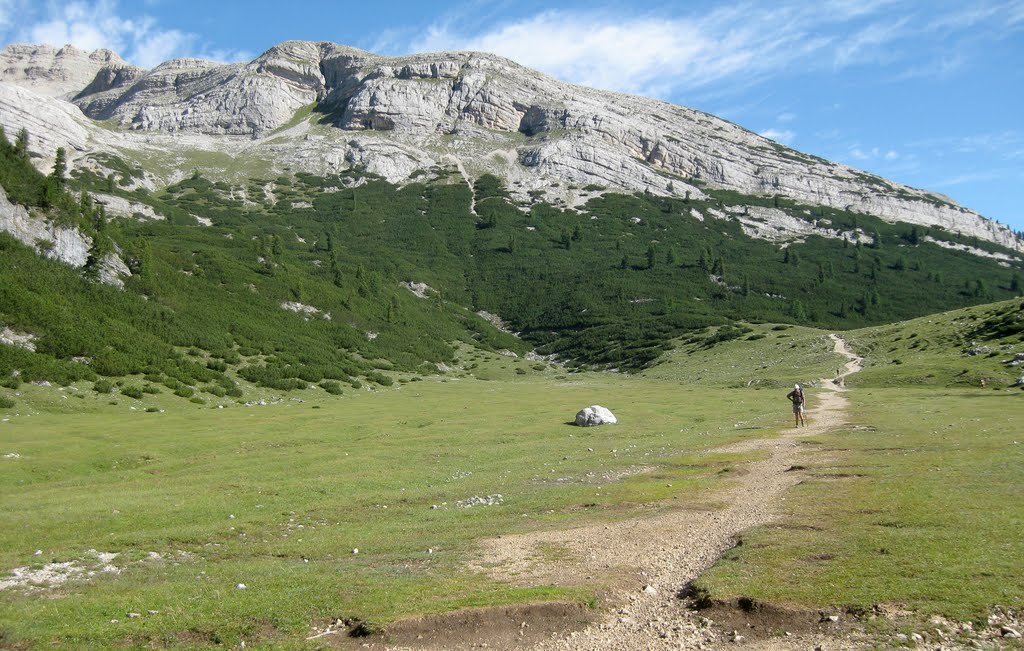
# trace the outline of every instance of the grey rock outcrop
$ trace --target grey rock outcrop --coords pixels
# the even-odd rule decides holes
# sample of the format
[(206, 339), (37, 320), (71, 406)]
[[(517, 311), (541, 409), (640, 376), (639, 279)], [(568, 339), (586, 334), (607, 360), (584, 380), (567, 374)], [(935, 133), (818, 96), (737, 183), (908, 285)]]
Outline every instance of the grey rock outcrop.
[[(657, 195), (702, 198), (701, 187), (729, 189), (748, 194), (781, 195), (809, 205), (864, 212), (888, 220), (941, 228), (1023, 251), (1024, 244), (1008, 227), (986, 219), (946, 198), (792, 150), (711, 115), (656, 100), (570, 85), (491, 54), (452, 52), (385, 57), (326, 42), (287, 41), (248, 63), (223, 64), (193, 59), (172, 59), (146, 72), (102, 51), (89, 55), (12, 45), (0, 52), (0, 61), (11, 62), (0, 73), (0, 119), (10, 134), (21, 125), (38, 134), (46, 121), (58, 124), (46, 145), (67, 142), (77, 152), (99, 151), (174, 154), (200, 150), (249, 158), (279, 169), (291, 167), (315, 173), (332, 173), (356, 167), (402, 183), (418, 172), (453, 168), (468, 178), (491, 172), (505, 179), (513, 197), (525, 204), (537, 197), (575, 207), (604, 190), (643, 191)], [(762, 215), (763, 219), (741, 220), (750, 235), (783, 241), (830, 229), (808, 219)], [(178, 180), (181, 167), (171, 165), (154, 183)], [(204, 175), (231, 177), (230, 166), (204, 168)], [(38, 88), (47, 88), (49, 107), (40, 107)], [(117, 126), (114, 131), (87, 121), (82, 115)], [(38, 91), (34, 96), (10, 89), (11, 84)]]
[(7, 83), (12, 83), (29, 88), (40, 94), (68, 99), (76, 95), (94, 81), (99, 71), (105, 67), (131, 67), (110, 50), (102, 49), (89, 53), (68, 45), (58, 49), (50, 46), (13, 44), (0, 49), (0, 77)]
[[(77, 268), (83, 268), (88, 262), (92, 239), (74, 228), (67, 228), (50, 224), (42, 217), (33, 215), (26, 207), (10, 202), (3, 188), (0, 188), (0, 230), (7, 233), (27, 246), (34, 248), (42, 255)], [(97, 268), (97, 277), (102, 282), (119, 287), (125, 286), (122, 278), (131, 276), (130, 270), (121, 258), (113, 252), (104, 256)]]

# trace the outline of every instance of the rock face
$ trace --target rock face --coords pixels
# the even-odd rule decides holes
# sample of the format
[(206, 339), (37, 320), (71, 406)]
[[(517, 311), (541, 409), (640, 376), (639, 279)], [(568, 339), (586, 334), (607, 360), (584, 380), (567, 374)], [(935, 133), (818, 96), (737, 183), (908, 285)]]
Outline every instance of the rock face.
[[(73, 228), (64, 228), (47, 223), (43, 218), (33, 215), (24, 207), (10, 202), (4, 190), (0, 187), (0, 231), (5, 232), (24, 244), (37, 250), (40, 254), (77, 268), (84, 267), (88, 260), (92, 239)], [(101, 282), (119, 287), (125, 286), (122, 277), (131, 277), (130, 269), (116, 254), (110, 253), (105, 256), (99, 265), (98, 278)]]
[(617, 423), (617, 419), (609, 409), (598, 405), (594, 405), (583, 409), (578, 412), (575, 417), (575, 425), (583, 427), (587, 427), (608, 424), (613, 424)]
[(69, 99), (92, 83), (102, 68), (133, 68), (111, 51), (103, 49), (88, 53), (69, 45), (59, 49), (48, 46), (12, 44), (0, 50), (0, 74), (5, 82), (27, 87), (40, 94)]
[[(276, 46), (249, 63), (227, 65), (192, 59), (170, 60), (148, 71), (130, 66), (108, 51), (86, 53), (33, 46), (7, 46), (0, 55), (0, 121), (10, 134), (21, 125), (38, 134), (46, 121), (58, 124), (46, 146), (66, 141), (74, 151), (151, 152), (215, 151), (315, 173), (332, 173), (358, 165), (395, 183), (439, 167), (453, 168), (467, 178), (490, 172), (504, 178), (514, 197), (525, 202), (538, 195), (547, 201), (578, 205), (606, 189), (701, 198), (701, 187), (725, 188), (748, 194), (781, 195), (811, 205), (858, 211), (889, 220), (943, 228), (1024, 251), (1024, 245), (1011, 230), (939, 196), (792, 150), (711, 115), (664, 102), (567, 84), (493, 55), (463, 52), (384, 57), (331, 43), (291, 41)], [(792, 240), (822, 227), (788, 217), (764, 226), (768, 214), (743, 223), (752, 236)], [(82, 120), (82, 116), (118, 126), (112, 131)], [(153, 183), (173, 181), (174, 169)], [(216, 178), (219, 169), (212, 167), (203, 173)]]

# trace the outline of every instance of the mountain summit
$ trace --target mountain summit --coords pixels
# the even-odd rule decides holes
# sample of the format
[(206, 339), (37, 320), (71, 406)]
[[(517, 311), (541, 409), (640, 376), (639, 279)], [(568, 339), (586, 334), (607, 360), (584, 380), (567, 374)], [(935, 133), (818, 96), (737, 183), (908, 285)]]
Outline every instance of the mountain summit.
[[(88, 54), (70, 47), (11, 45), (0, 51), (0, 123), (11, 134), (25, 126), (40, 142), (39, 151), (69, 150), (73, 164), (96, 153), (114, 153), (140, 164), (146, 175), (138, 182), (153, 189), (181, 179), (198, 169), (211, 178), (228, 180), (289, 169), (324, 174), (357, 167), (396, 183), (455, 169), (468, 181), (487, 173), (502, 177), (514, 199), (575, 207), (605, 191), (640, 191), (656, 195), (703, 198), (707, 189), (783, 197), (802, 204), (856, 212), (971, 236), (1021, 252), (1024, 244), (1011, 230), (941, 196), (793, 150), (714, 116), (666, 102), (568, 84), (489, 53), (453, 52), (386, 57), (327, 42), (287, 41), (247, 63), (225, 64), (196, 59), (173, 59), (148, 70), (132, 66), (105, 49)], [(797, 220), (769, 209), (734, 216), (752, 236), (781, 240), (829, 230), (825, 220)]]

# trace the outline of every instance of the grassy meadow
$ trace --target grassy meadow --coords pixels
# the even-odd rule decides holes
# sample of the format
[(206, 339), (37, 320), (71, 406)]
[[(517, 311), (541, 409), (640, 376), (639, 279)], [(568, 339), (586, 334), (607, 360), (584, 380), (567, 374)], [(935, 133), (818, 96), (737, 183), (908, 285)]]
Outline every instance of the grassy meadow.
[[(95, 397), (42, 400), (43, 388), (25, 386), (41, 395), (20, 397), (40, 407), (0, 423), (2, 451), (20, 456), (4, 459), (0, 483), (0, 563), (4, 569), (71, 561), (99, 569), (91, 550), (119, 553), (111, 564), (120, 569), (48, 589), (11, 589), (0, 592), (0, 642), (83, 647), (141, 644), (270, 643), (301, 648), (312, 623), (342, 618), (381, 624), (403, 615), (472, 606), (555, 599), (590, 601), (602, 585), (602, 576), (587, 590), (548, 586), (525, 590), (497, 583), (465, 569), (476, 540), (505, 533), (623, 517), (708, 499), (735, 458), (696, 454), (709, 447), (771, 432), (789, 417), (776, 394), (766, 391), (715, 389), (609, 374), (515, 373), (518, 362), (493, 356), (480, 359), (472, 377), (412, 382), (387, 390), (351, 392), (340, 398), (294, 391), (280, 403), (254, 407), (200, 408), (165, 394), (138, 400)], [(591, 404), (604, 404), (620, 417), (618, 426), (584, 429), (568, 425), (578, 409)], [(459, 501), (491, 497), (495, 505), (461, 508)], [(140, 406), (166, 400), (165, 412), (148, 413)], [(720, 409), (724, 392), (730, 408)]]
[(788, 494), (784, 521), (744, 534), (743, 541), (697, 584), (717, 599), (751, 598), (756, 602), (784, 603), (800, 607), (832, 606), (866, 613), (880, 603), (927, 615), (938, 613), (963, 620), (983, 621), (993, 605), (1017, 607), (1024, 603), (1024, 549), (1020, 535), (1024, 514), (1021, 469), (1024, 465), (1024, 438), (1020, 429), (1024, 400), (1020, 394), (969, 389), (866, 389), (851, 394), (853, 419), (849, 426), (809, 440), (808, 477)]
[[(753, 324), (745, 335), (711, 344), (715, 334), (682, 341), (645, 374), (571, 373), (550, 364), (459, 347), (459, 365), (440, 378), (396, 374), (393, 387), (366, 386), (334, 397), (319, 389), (285, 392), (246, 386), (247, 396), (269, 404), (247, 407), (229, 398), (197, 406), (165, 392), (135, 399), (116, 392), (98, 395), (87, 381), (60, 388), (23, 384), (18, 391), (0, 388), (17, 406), (0, 409), (0, 566), (5, 571), (68, 561), (96, 575), (57, 586), (23, 586), (0, 590), (0, 647), (197, 647), (246, 641), (247, 647), (310, 648), (311, 626), (340, 618), (379, 627), (404, 616), (465, 607), (554, 600), (590, 603), (614, 578), (595, 575), (591, 586), (518, 588), (468, 570), (478, 539), (516, 532), (619, 519), (694, 504), (716, 506), (715, 496), (744, 458), (706, 451), (748, 437), (774, 436), (790, 424), (785, 386), (832, 375), (845, 359), (831, 352), (828, 331)], [(851, 423), (807, 441), (808, 477), (788, 495), (784, 520), (751, 532), (697, 584), (715, 599), (749, 598), (810, 608), (833, 606), (864, 612), (877, 604), (894, 604), (922, 613), (981, 619), (992, 605), (1024, 605), (1021, 469), (1024, 465), (1024, 398), (1005, 359), (1024, 349), (1019, 332), (1004, 327), (1018, 322), (1019, 301), (935, 316), (931, 331), (912, 321), (899, 328), (856, 330), (843, 335), (867, 356), (867, 370), (850, 380)], [(577, 410), (593, 403), (611, 408), (621, 420), (617, 426), (583, 429), (568, 425)], [(960, 342), (969, 339), (1002, 355), (966, 355)], [(969, 376), (992, 379), (984, 389), (959, 377), (965, 367)], [(933, 356), (913, 355), (926, 339)], [(105, 568), (99, 553), (118, 553)], [(491, 505), (460, 506), (477, 497)]]

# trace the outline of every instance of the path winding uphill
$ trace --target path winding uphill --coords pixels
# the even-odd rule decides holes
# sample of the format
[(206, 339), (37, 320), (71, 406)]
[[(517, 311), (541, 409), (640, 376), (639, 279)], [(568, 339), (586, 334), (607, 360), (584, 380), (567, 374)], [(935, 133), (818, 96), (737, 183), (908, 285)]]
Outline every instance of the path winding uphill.
[[(808, 415), (808, 427), (788, 430), (779, 438), (751, 440), (709, 451), (714, 452), (767, 452), (765, 460), (748, 463), (731, 488), (716, 496), (714, 501), (728, 506), (716, 511), (676, 511), (652, 517), (564, 530), (507, 536), (485, 542), (482, 556), (474, 563), (475, 569), (521, 586), (587, 584), (593, 576), (611, 573), (628, 578), (619, 583), (625, 587), (608, 596), (608, 602), (619, 605), (580, 630), (564, 631), (549, 636), (523, 635), (517, 645), (506, 638), (489, 646), (504, 648), (530, 648), (539, 651), (717, 648), (726, 643), (678, 598), (678, 592), (712, 566), (735, 543), (740, 532), (777, 519), (785, 491), (800, 481), (798, 472), (788, 472), (801, 458), (800, 440), (843, 425), (846, 421), (845, 377), (860, 370), (862, 360), (851, 353), (841, 338), (833, 334), (834, 350), (850, 359), (835, 379), (821, 379), (824, 391), (818, 393)], [(815, 648), (819, 640), (799, 635), (788, 638), (748, 644), (744, 648), (777, 651)], [(440, 642), (438, 649), (473, 648), (481, 640), (465, 630)], [(422, 640), (409, 647), (388, 647), (421, 649), (436, 648)], [(857, 648), (844, 646), (848, 643), (832, 639), (828, 649)], [(555, 556), (571, 558), (571, 562), (552, 560), (550, 550), (560, 550)], [(465, 629), (465, 621), (455, 627)]]
[[(552, 578), (569, 571), (585, 575), (599, 569), (622, 564), (636, 568), (647, 586), (612, 598), (624, 605), (581, 632), (537, 645), (537, 649), (679, 649), (682, 643), (714, 644), (711, 631), (701, 628), (676, 596), (680, 590), (709, 568), (721, 555), (735, 544), (736, 537), (741, 531), (768, 523), (777, 517), (784, 492), (799, 481), (798, 473), (788, 472), (801, 455), (799, 440), (841, 426), (846, 422), (845, 377), (860, 370), (862, 360), (851, 353), (841, 338), (833, 334), (834, 350), (849, 359), (842, 374), (833, 380), (823, 379), (822, 384), (827, 390), (816, 395), (816, 405), (809, 410), (808, 427), (795, 429), (780, 438), (753, 440), (714, 450), (718, 452), (749, 452), (762, 450), (771, 453), (765, 460), (749, 464), (748, 472), (717, 500), (730, 506), (717, 512), (677, 512), (654, 518), (559, 532), (526, 535), (492, 541), (488, 548), (491, 562), (503, 560), (529, 574), (533, 568), (526, 560), (537, 545), (550, 542), (567, 546), (582, 563), (575, 567), (546, 568)], [(792, 639), (760, 648), (807, 648), (807, 640)], [(534, 577), (548, 578), (533, 570)]]

